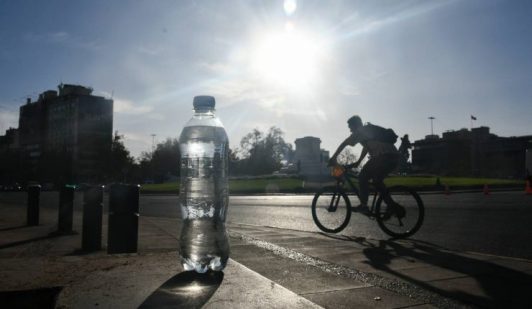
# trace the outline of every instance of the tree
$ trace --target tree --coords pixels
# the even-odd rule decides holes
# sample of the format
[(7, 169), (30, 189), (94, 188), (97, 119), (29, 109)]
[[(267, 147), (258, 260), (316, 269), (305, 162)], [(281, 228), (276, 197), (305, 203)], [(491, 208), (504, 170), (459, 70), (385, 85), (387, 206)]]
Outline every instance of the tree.
[(349, 147), (347, 147), (342, 150), (342, 151), (338, 156), (337, 158), (337, 162), (340, 164), (345, 165), (354, 163), (357, 159), (356, 155), (353, 152)]
[(140, 168), (144, 179), (151, 179), (158, 183), (166, 181), (169, 177), (175, 177), (179, 176), (180, 170), (180, 156), (179, 143), (177, 139), (168, 138), (163, 142), (158, 144), (152, 153), (144, 152), (142, 153), (140, 161)]
[(129, 151), (125, 146), (123, 142), (124, 136), (119, 134), (117, 130), (113, 137), (111, 148), (104, 156), (103, 165), (105, 167), (104, 174), (108, 180), (115, 181), (127, 181), (128, 177), (135, 168), (135, 162)]
[(153, 153), (152, 158), (152, 167), (156, 180), (161, 182), (172, 176), (176, 177), (179, 176), (180, 168), (180, 156), (179, 143), (177, 139), (167, 138), (163, 143), (159, 143)]
[(267, 174), (277, 170), (282, 166), (281, 162), (292, 150), (292, 146), (284, 141), (282, 130), (274, 126), (271, 126), (266, 134), (257, 129), (255, 129), (243, 137), (240, 143), (241, 148), (240, 152), (243, 158), (243, 172), (254, 175)]
[(244, 173), (244, 170), (243, 165), (244, 161), (239, 158), (238, 154), (240, 151), (238, 148), (234, 150), (230, 148), (228, 152), (228, 164), (229, 174), (232, 175), (240, 175)]
[[(339, 164), (346, 165), (354, 163), (357, 161), (357, 157), (354, 153), (352, 149), (354, 148), (350, 147), (347, 147), (337, 156), (337, 161)], [(355, 170), (361, 171), (360, 170), (363, 165), (364, 164), (360, 164)]]

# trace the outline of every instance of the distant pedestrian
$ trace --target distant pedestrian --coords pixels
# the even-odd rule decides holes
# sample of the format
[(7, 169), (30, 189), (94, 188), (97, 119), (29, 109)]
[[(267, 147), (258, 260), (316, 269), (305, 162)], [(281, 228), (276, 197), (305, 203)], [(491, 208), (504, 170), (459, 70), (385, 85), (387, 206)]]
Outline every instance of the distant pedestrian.
[(401, 143), (398, 150), (402, 154), (406, 161), (408, 161), (409, 157), (409, 149), (412, 148), (412, 145), (410, 141), (409, 140), (409, 136), (410, 135), (406, 134), (401, 138)]

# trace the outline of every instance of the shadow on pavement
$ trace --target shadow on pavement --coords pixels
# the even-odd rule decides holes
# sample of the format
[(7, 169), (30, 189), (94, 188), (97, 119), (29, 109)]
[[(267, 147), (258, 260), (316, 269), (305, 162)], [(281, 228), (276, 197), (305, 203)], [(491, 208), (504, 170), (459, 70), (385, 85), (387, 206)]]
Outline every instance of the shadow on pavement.
[(40, 308), (45, 309), (49, 308), (51, 309), (55, 308), (55, 305), (57, 297), (62, 288), (60, 287), (53, 287), (51, 288), (47, 288), (30, 290), (14, 291), (10, 291), (0, 292), (0, 302), (3, 308)]
[[(367, 258), (370, 265), (378, 270), (386, 272), (406, 281), (443, 296), (484, 307), (526, 307), (531, 308), (532, 302), (528, 294), (532, 291), (532, 275), (499, 265), (489, 261), (481, 260), (458, 254), (430, 243), (416, 240), (405, 240), (398, 242), (391, 240), (379, 240), (377, 244), (368, 241), (362, 237), (343, 237), (344, 240), (353, 241), (364, 246), (363, 253)], [(457, 274), (451, 278), (436, 279), (431, 281), (427, 278), (423, 278), (423, 272), (418, 272), (415, 277), (405, 274), (404, 270), (394, 269), (391, 265), (394, 259), (403, 259), (424, 263), (427, 268), (431, 267), (437, 271), (450, 271)]]
[(50, 234), (46, 236), (37, 237), (29, 239), (18, 241), (13, 242), (1, 245), (0, 246), (0, 250), (3, 249), (18, 246), (33, 242), (54, 238), (62, 236), (61, 234)]
[(168, 280), (148, 297), (139, 308), (200, 308), (211, 298), (222, 282), (224, 276), (223, 272), (208, 272), (204, 274), (199, 274), (192, 271), (187, 271), (178, 274)]
[(19, 229), (30, 227), (31, 226), (25, 225), (21, 225), (19, 226), (10, 227), (2, 228), (1, 227), (0, 232), (5, 231), (7, 231)]

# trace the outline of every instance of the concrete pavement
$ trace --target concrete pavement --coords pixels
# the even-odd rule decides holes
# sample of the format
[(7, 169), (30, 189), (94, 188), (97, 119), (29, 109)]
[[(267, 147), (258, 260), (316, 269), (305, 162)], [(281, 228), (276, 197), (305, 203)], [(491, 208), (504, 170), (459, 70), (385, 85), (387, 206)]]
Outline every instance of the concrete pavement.
[[(97, 307), (162, 307), (168, 299), (168, 293), (172, 294), (171, 300), (176, 307), (235, 308), (368, 308), (495, 307), (532, 307), (528, 294), (532, 289), (532, 261), (463, 252), (454, 252), (430, 244), (413, 241), (394, 241), (359, 238), (249, 225), (233, 225), (229, 227), (231, 246), (231, 260), (222, 275), (192, 276), (183, 272), (177, 258), (178, 231), (179, 219), (140, 217), (138, 254), (121, 254), (107, 255), (105, 249), (91, 254), (80, 252), (81, 234), (53, 237), (49, 234), (56, 229), (57, 212), (41, 208), (41, 225), (33, 227), (25, 227), (25, 209), (14, 205), (0, 205), (0, 303), (11, 305), (28, 304), (42, 308), (55, 305), (60, 308)], [(81, 213), (75, 213), (74, 230), (81, 232)], [(102, 243), (105, 247), (107, 227), (105, 215)]]

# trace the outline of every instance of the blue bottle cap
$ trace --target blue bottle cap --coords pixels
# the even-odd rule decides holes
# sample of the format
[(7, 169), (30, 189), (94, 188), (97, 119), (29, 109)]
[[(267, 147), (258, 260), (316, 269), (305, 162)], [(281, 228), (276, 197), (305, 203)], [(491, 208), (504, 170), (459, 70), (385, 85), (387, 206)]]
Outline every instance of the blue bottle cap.
[(212, 96), (203, 95), (201, 96), (195, 96), (193, 100), (193, 106), (195, 110), (208, 109), (214, 109), (215, 105), (215, 98)]

